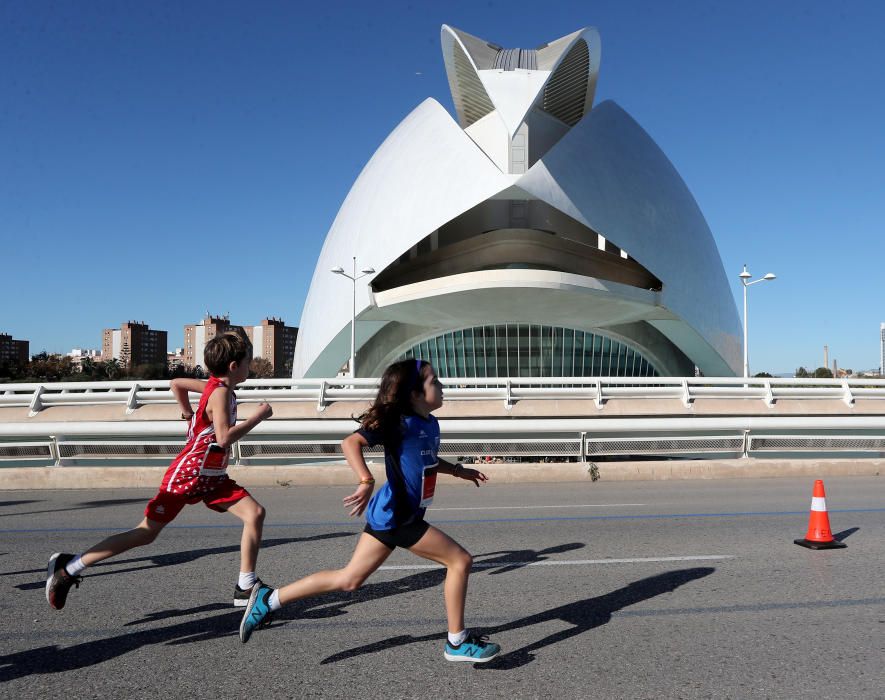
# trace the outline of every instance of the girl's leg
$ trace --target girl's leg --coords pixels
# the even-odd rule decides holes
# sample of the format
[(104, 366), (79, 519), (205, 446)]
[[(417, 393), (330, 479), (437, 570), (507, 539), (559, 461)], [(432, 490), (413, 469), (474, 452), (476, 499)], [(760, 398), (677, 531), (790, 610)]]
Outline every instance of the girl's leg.
[(391, 554), (392, 550), (368, 533), (362, 533), (349, 563), (342, 569), (316, 572), (288, 585), (278, 589), (279, 601), (282, 605), (301, 599), (333, 591), (353, 591), (358, 589), (362, 584)]
[(229, 506), (226, 510), (240, 519), (243, 523), (240, 554), (241, 558), (240, 572), (254, 572), (261, 540), (265, 513), (265, 509), (250, 495)]
[(98, 543), (81, 554), (81, 560), (84, 565), (91, 566), (98, 562), (136, 547), (147, 545), (153, 542), (167, 524), (145, 518), (134, 529), (113, 535)]
[(464, 612), (468, 579), (473, 561), (472, 556), (456, 542), (437, 528), (431, 526), (416, 544), (411, 547), (410, 551), (421, 557), (443, 564), (447, 569), (444, 591), (449, 633), (456, 634), (464, 630)]

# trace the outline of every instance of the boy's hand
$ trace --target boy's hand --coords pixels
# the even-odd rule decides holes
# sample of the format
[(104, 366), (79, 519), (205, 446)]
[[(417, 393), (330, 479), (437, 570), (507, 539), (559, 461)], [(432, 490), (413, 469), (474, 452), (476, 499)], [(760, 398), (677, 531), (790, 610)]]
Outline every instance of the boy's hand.
[(273, 408), (267, 403), (263, 402), (258, 405), (256, 412), (256, 416), (262, 421), (269, 418), (273, 415)]

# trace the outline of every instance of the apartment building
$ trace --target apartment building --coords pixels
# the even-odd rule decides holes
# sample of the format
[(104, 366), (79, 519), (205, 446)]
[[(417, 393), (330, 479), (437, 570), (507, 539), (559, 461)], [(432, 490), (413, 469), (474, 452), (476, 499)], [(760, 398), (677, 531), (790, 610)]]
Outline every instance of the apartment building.
[(122, 324), (120, 329), (104, 329), (102, 341), (102, 360), (117, 359), (122, 366), (129, 368), (143, 364), (157, 364), (166, 362), (167, 344), (167, 331), (150, 329), (148, 325), (142, 322), (129, 321)]

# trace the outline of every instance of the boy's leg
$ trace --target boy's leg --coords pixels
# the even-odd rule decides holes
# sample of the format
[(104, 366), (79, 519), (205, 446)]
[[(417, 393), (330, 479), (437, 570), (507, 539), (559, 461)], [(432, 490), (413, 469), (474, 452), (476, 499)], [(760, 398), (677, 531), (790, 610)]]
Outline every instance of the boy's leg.
[(152, 543), (168, 523), (156, 521), (145, 517), (135, 528), (111, 536), (91, 547), (80, 555), (82, 563), (86, 566), (91, 566), (101, 561), (134, 548)]
[(444, 594), (449, 632), (454, 634), (464, 630), (464, 613), (468, 578), (473, 561), (471, 555), (455, 541), (437, 528), (431, 526), (418, 542), (408, 550), (424, 558), (443, 564), (447, 569), (444, 587)]
[(265, 515), (265, 510), (250, 494), (229, 506), (225, 509), (243, 522), (243, 530), (241, 539), (240, 562), (240, 572), (254, 572), (261, 540)]
[(49, 560), (45, 590), (47, 600), (52, 607), (59, 610), (64, 607), (69, 590), (73, 586), (78, 586), (81, 580), (80, 573), (88, 566), (138, 546), (152, 542), (167, 523), (158, 522), (146, 518), (134, 529), (114, 535), (98, 543), (78, 556), (59, 552), (52, 555)]

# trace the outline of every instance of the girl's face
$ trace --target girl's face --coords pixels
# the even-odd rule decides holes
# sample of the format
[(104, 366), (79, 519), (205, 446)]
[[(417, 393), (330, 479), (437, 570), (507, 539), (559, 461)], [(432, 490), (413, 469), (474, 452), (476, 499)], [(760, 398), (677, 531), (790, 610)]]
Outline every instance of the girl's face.
[(423, 382), (420, 388), (413, 392), (412, 397), (413, 408), (419, 413), (426, 414), (441, 407), (443, 403), (443, 386), (438, 377), (434, 369), (431, 365), (427, 364), (422, 367), (422, 376)]

